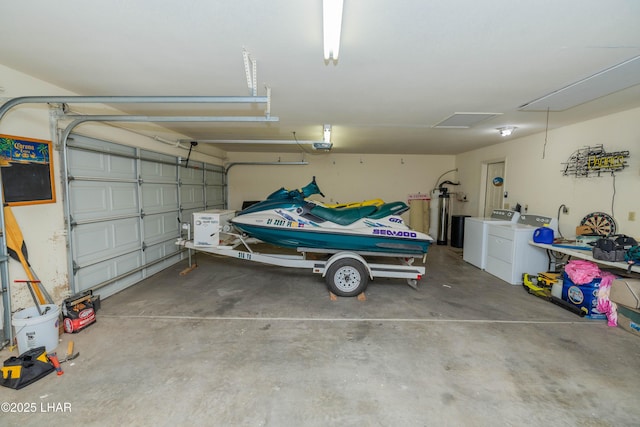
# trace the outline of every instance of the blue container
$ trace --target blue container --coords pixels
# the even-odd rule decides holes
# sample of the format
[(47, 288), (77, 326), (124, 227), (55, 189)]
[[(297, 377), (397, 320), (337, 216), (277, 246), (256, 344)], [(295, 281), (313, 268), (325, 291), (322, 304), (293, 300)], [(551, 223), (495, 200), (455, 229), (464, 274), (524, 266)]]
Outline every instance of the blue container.
[(540, 227), (535, 230), (533, 236), (533, 241), (536, 243), (548, 244), (552, 244), (554, 240), (554, 232), (552, 228), (546, 227)]
[(575, 306), (586, 310), (585, 318), (594, 319), (607, 319), (606, 314), (600, 313), (597, 309), (597, 294), (600, 286), (601, 278), (597, 278), (587, 284), (581, 285), (577, 285), (570, 280), (566, 273), (563, 273), (563, 280), (562, 299), (567, 302)]

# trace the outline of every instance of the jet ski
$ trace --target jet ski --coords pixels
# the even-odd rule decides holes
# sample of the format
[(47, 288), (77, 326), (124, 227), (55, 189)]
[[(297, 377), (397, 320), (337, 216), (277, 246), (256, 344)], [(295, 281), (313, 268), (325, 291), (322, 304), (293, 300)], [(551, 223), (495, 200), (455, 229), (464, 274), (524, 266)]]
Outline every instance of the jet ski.
[(285, 247), (338, 250), (419, 256), (426, 254), (429, 246), (433, 240), (429, 235), (410, 229), (404, 222), (400, 215), (410, 209), (403, 201), (379, 204), (355, 203), (345, 207), (329, 207), (307, 198), (316, 194), (324, 197), (313, 176), (312, 182), (299, 190), (288, 190), (281, 188), (268, 196), (265, 200), (252, 205), (239, 212), (231, 221), (234, 227), (249, 236), (274, 245)]

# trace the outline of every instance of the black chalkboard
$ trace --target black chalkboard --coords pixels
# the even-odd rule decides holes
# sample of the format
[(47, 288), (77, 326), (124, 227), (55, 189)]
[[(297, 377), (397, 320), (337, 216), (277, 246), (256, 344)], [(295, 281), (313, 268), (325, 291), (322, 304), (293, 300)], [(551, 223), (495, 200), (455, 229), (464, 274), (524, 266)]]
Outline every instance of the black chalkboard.
[(4, 167), (2, 170), (2, 175), (4, 190), (4, 199), (6, 203), (21, 202), (25, 202), (39, 200), (48, 200), (52, 199), (52, 191), (49, 168), (48, 164), (13, 163), (10, 167)]
[(4, 193), (4, 203), (11, 205), (20, 205), (42, 203), (55, 203), (55, 195), (51, 159), (51, 143), (47, 141), (4, 135), (0, 135), (0, 157), (1, 175)]

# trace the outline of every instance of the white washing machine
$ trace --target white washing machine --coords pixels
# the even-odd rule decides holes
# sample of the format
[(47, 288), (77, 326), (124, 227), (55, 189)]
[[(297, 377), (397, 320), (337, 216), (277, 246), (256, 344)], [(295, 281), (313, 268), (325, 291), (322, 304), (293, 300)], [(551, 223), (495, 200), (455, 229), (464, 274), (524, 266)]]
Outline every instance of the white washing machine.
[(486, 266), (486, 271), (491, 274), (511, 284), (516, 285), (523, 283), (522, 277), (523, 273), (537, 274), (548, 270), (549, 266), (549, 259), (544, 249), (530, 245), (529, 241), (533, 241), (533, 234), (536, 229), (545, 225), (554, 230), (554, 236), (558, 236), (558, 224), (557, 219), (538, 215), (522, 214), (516, 223), (502, 224), (488, 224), (488, 240)]
[(492, 212), (491, 217), (465, 217), (463, 251), (463, 260), (483, 270), (486, 268), (486, 264), (488, 227), (489, 224), (505, 224), (514, 223), (519, 219), (520, 213), (510, 210), (497, 209)]

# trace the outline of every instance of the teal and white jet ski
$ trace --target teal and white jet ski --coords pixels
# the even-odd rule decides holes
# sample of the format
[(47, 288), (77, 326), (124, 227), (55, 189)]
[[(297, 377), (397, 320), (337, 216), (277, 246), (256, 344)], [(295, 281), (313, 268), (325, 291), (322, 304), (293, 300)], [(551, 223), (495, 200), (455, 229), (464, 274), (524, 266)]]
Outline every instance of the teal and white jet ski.
[(379, 204), (368, 204), (339, 208), (328, 207), (307, 198), (317, 193), (323, 197), (314, 177), (311, 183), (299, 190), (287, 190), (282, 188), (269, 195), (266, 200), (259, 202), (240, 211), (231, 221), (235, 228), (249, 236), (274, 245), (285, 247), (306, 248), (327, 250), (365, 252), (419, 256), (424, 256), (433, 240), (429, 235), (410, 229), (400, 215), (410, 208), (402, 201)]

